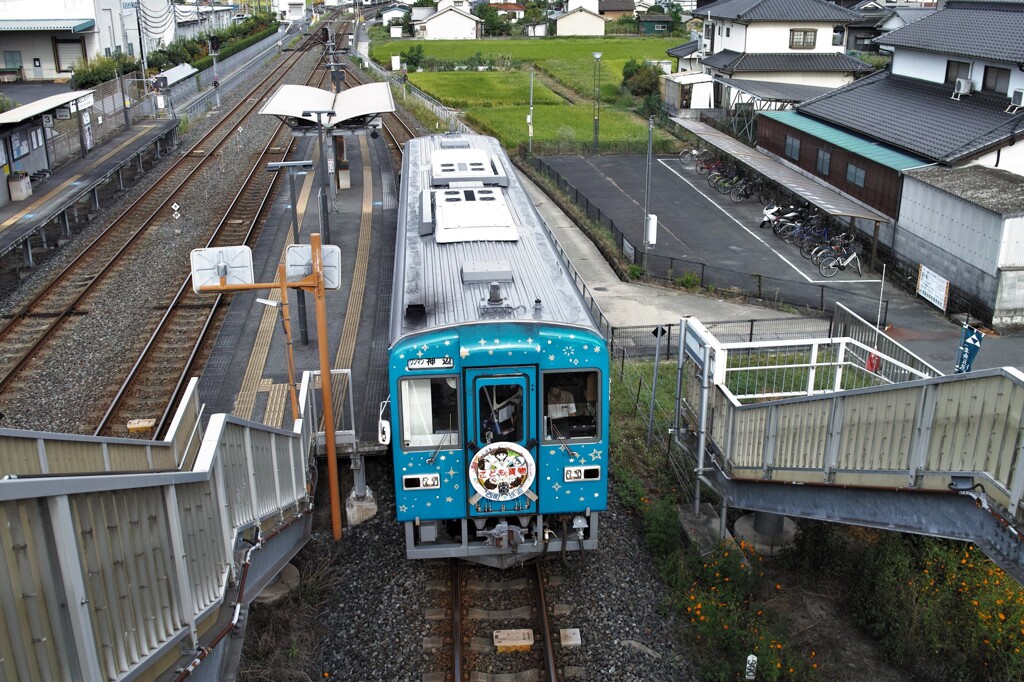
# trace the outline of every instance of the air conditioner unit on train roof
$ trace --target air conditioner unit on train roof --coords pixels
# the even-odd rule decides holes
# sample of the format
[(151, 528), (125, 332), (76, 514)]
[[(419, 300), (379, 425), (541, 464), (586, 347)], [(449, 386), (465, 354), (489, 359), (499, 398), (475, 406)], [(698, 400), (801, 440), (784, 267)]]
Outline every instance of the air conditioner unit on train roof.
[(1014, 89), (1011, 94), (1011, 106), (1018, 107), (1024, 107), (1024, 89)]

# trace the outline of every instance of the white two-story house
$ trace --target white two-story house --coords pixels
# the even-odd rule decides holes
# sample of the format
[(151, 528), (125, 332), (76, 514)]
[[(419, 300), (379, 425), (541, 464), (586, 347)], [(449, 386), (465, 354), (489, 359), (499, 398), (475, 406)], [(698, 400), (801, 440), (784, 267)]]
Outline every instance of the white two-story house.
[(787, 85), (820, 88), (817, 92), (801, 88), (801, 97), (841, 86), (872, 70), (870, 66), (844, 53), (846, 26), (860, 18), (856, 13), (823, 0), (720, 0), (696, 10), (695, 17), (705, 20), (700, 62), (705, 73), (716, 79), (715, 98), (717, 106), (730, 110), (738, 102), (749, 102), (761, 92), (784, 93)]
[(449, 40), (453, 39), (474, 40), (479, 38), (483, 21), (471, 13), (468, 0), (439, 0), (435, 11), (421, 20), (417, 20), (417, 14), (414, 7), (413, 18), (413, 28), (416, 37), (429, 40)]
[(1024, 143), (1024, 23), (1024, 0), (947, 0), (944, 8), (875, 39), (893, 57), (889, 67), (797, 106), (795, 111), (763, 112), (758, 120), (758, 146), (788, 164), (893, 219), (879, 232), (879, 250), (911, 277), (922, 266), (950, 282), (950, 297), (945, 308), (1004, 325), (1024, 325)]

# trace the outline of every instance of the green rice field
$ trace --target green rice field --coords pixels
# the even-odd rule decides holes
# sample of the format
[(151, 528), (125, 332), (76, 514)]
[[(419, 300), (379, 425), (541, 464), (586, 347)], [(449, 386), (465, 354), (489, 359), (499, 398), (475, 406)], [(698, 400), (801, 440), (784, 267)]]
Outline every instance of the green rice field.
[[(390, 64), (391, 56), (406, 52), (415, 45), (422, 45), (427, 58), (443, 59), (449, 63), (478, 55), (520, 68), (512, 70), (415, 72), (408, 74), (410, 83), (450, 107), (462, 111), (466, 121), (483, 132), (495, 136), (509, 149), (528, 141), (527, 115), (529, 111), (529, 65), (575, 91), (575, 105), (549, 89), (539, 77), (534, 81), (534, 143), (553, 144), (565, 149), (588, 148), (593, 137), (594, 52), (601, 52), (600, 88), (602, 101), (599, 137), (604, 152), (636, 153), (646, 151), (648, 122), (620, 105), (622, 68), (629, 59), (666, 59), (665, 50), (680, 43), (678, 39), (652, 38), (582, 38), (458, 41), (385, 41), (372, 43), (371, 55), (378, 63)], [(667, 133), (655, 129), (655, 150), (660, 153), (677, 150), (679, 143)]]
[[(573, 144), (587, 146), (593, 139), (593, 108), (588, 105), (556, 105), (534, 106), (534, 142), (560, 142), (570, 149)], [(468, 109), (464, 117), (474, 128), (498, 138), (507, 149), (528, 141), (526, 116), (530, 108), (526, 105)], [(603, 147), (610, 145), (618, 147), (633, 144), (637, 150), (646, 148), (649, 128), (638, 118), (625, 111), (603, 107), (600, 114), (599, 137)], [(663, 151), (673, 148), (674, 138), (659, 129), (655, 129), (655, 139), (656, 151)]]
[[(498, 71), (490, 72), (461, 71), (457, 72), (422, 72), (409, 74), (409, 82), (427, 92), (448, 106), (461, 109), (477, 107), (498, 107), (511, 105), (528, 104), (530, 100), (530, 76), (528, 72), (518, 71)], [(565, 101), (536, 79), (534, 85), (534, 105), (556, 104)]]
[(622, 79), (622, 68), (629, 59), (645, 59), (660, 60), (669, 59), (665, 51), (686, 41), (679, 38), (566, 37), (559, 38), (504, 40), (452, 41), (398, 40), (374, 42), (371, 47), (371, 57), (380, 64), (389, 65), (391, 56), (406, 52), (414, 45), (423, 46), (425, 56), (451, 61), (470, 58), (478, 53), (485, 57), (503, 58), (535, 65), (558, 81), (587, 96), (592, 96), (594, 77), (594, 52), (601, 52), (601, 94), (603, 101), (614, 96)]

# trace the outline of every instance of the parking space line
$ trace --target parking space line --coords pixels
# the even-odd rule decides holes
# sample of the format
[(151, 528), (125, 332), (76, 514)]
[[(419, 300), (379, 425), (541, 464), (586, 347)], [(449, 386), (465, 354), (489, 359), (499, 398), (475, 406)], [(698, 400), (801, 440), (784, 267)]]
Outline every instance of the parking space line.
[(880, 279), (841, 280), (830, 279), (815, 280), (804, 273), (786, 256), (780, 252), (771, 244), (730, 213), (710, 196), (668, 164), (666, 159), (658, 159), (659, 163), (686, 183), (707, 200), (716, 208), (756, 240), (760, 242), (808, 283), (815, 284), (838, 284), (849, 283), (854, 284), (880, 282)]

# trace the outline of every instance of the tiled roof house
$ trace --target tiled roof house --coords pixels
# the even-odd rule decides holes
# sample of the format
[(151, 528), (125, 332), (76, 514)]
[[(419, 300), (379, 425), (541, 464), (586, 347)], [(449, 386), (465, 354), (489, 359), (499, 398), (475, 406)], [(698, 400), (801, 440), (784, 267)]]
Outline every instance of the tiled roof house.
[(733, 109), (736, 103), (745, 101), (743, 91), (726, 85), (723, 79), (797, 85), (831, 89), (848, 83), (871, 70), (870, 66), (844, 53), (845, 26), (859, 19), (860, 15), (824, 0), (720, 0), (695, 11), (695, 17), (704, 19), (701, 62), (704, 72), (716, 78), (715, 102), (720, 108)]
[[(921, 264), (949, 280), (964, 306), (972, 307), (977, 315), (1004, 324), (1024, 324), (1024, 246), (1024, 188), (1024, 93), (1024, 0), (948, 0), (944, 8), (922, 17), (876, 39), (876, 43), (893, 54), (890, 67), (798, 105), (795, 112), (764, 112), (758, 120), (758, 147), (893, 219), (880, 236), (896, 260), (913, 269)], [(881, 163), (882, 152), (897, 151), (908, 159), (900, 164)], [(868, 144), (836, 143), (853, 138)]]

